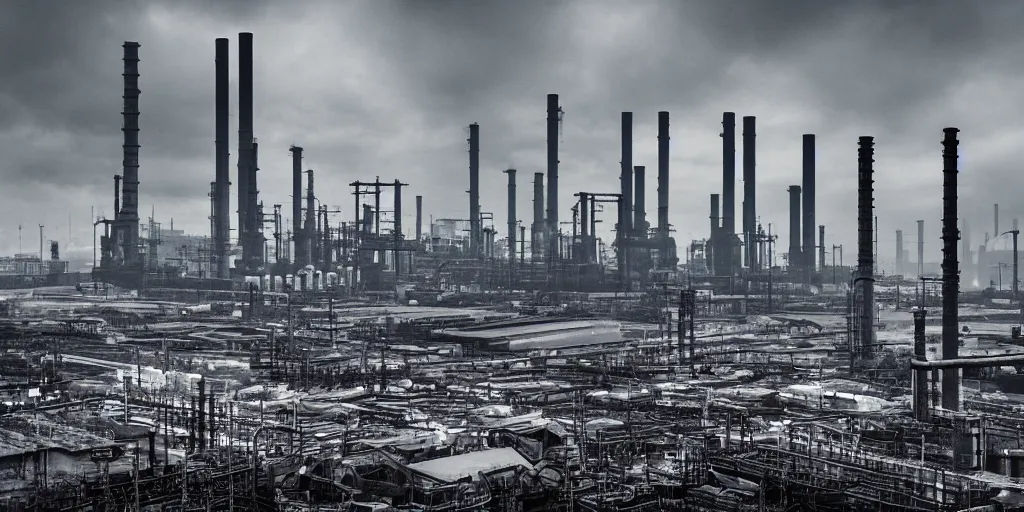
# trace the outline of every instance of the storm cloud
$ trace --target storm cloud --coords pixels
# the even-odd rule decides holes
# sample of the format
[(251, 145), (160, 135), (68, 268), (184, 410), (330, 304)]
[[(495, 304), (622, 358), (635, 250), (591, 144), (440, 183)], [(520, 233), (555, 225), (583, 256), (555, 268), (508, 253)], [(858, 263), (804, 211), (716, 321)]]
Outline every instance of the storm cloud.
[[(999, 202), (1005, 220), (1024, 215), (1017, 193), (1024, 187), (1017, 149), (1024, 136), (1024, 104), (1017, 98), (1024, 85), (1024, 5), (1015, 0), (886, 2), (602, 0), (200, 1), (35, 0), (0, 5), (0, 176), (3, 184), (0, 217), (4, 252), (17, 251), (14, 229), (46, 224), (48, 236), (67, 244), (69, 214), (72, 245), (91, 247), (90, 209), (112, 215), (112, 176), (121, 169), (121, 43), (140, 42), (140, 209), (144, 216), (154, 207), (158, 221), (199, 234), (209, 233), (209, 192), (214, 173), (214, 38), (231, 37), (232, 175), (237, 144), (237, 32), (255, 33), (255, 132), (260, 144), (260, 194), (266, 205), (290, 202), (290, 144), (304, 146), (307, 167), (317, 171), (318, 197), (346, 212), (337, 221), (353, 219), (350, 181), (396, 178), (408, 183), (405, 228), (413, 231), (412, 195), (424, 195), (425, 216), (465, 218), (468, 214), (467, 124), (481, 124), (482, 210), (494, 212), (495, 224), (504, 233), (505, 168), (520, 170), (519, 210), (529, 224), (531, 173), (545, 170), (545, 94), (558, 93), (565, 112), (560, 157), (560, 201), (565, 219), (576, 191), (616, 191), (619, 171), (619, 111), (634, 111), (634, 164), (648, 166), (648, 220), (655, 220), (656, 112), (672, 112), (671, 220), (680, 245), (707, 236), (708, 195), (721, 191), (721, 112), (758, 116), (758, 205), (761, 222), (787, 234), (787, 186), (800, 183), (801, 134), (817, 133), (818, 222), (827, 226), (827, 244), (855, 245), (857, 136), (876, 136), (876, 203), (881, 257), (892, 259), (896, 229), (905, 229), (907, 243), (914, 243), (914, 220), (925, 219), (928, 259), (938, 258), (941, 196), (941, 128), (961, 127), (961, 209), (977, 239), (992, 229), (991, 204)], [(38, 245), (26, 234), (26, 251)], [(776, 248), (789, 246), (781, 235)]]

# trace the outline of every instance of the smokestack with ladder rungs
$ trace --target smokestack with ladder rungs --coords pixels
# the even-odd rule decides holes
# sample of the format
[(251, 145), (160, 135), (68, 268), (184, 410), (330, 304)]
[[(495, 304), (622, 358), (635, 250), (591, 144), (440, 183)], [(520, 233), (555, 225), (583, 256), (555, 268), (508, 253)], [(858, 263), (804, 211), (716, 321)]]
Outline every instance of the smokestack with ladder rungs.
[(734, 242), (736, 233), (735, 218), (735, 112), (723, 112), (723, 187), (720, 240), (718, 251), (720, 264), (716, 266), (716, 274), (720, 276), (735, 276), (734, 262), (735, 247)]
[(646, 239), (647, 235), (647, 227), (645, 205), (645, 166), (634, 166), (634, 202), (633, 206), (634, 210), (634, 214), (633, 227), (635, 235), (638, 239)]
[(804, 283), (809, 284), (811, 275), (815, 272), (814, 241), (814, 229), (816, 224), (815, 213), (816, 188), (815, 147), (815, 134), (803, 134), (802, 205), (802, 235), (801, 266), (805, 268)]
[(301, 267), (309, 263), (306, 249), (304, 231), (302, 227), (302, 167), (303, 147), (291, 146), (290, 151), (292, 155), (292, 233), (294, 244), (293, 259), (292, 263)]
[(788, 188), (790, 199), (790, 225), (789, 258), (789, 265), (790, 271), (802, 270), (802, 253), (800, 244), (801, 226), (801, 187), (794, 185)]
[(856, 282), (859, 292), (860, 317), (858, 321), (858, 345), (862, 355), (868, 357), (874, 349), (874, 325), (875, 311), (873, 291), (873, 272), (874, 268), (873, 253), (873, 144), (873, 137), (864, 136), (859, 138), (858, 164), (858, 275)]
[(508, 251), (508, 256), (511, 268), (515, 267), (516, 257), (517, 214), (516, 205), (516, 169), (509, 169), (504, 172), (508, 175), (507, 207)]
[(538, 260), (544, 255), (544, 232), (545, 228), (544, 207), (544, 173), (537, 172), (534, 174), (533, 215), (533, 222), (531, 230), (531, 259)]
[(483, 237), (481, 227), (481, 221), (479, 195), (479, 126), (476, 122), (469, 126), (469, 200), (470, 236), (470, 253), (473, 258), (482, 258)]
[[(958, 309), (959, 277), (959, 266), (957, 256), (957, 245), (960, 237), (957, 222), (957, 193), (958, 151), (957, 128), (945, 128), (943, 142), (943, 202), (942, 235), (943, 245), (942, 276), (942, 359), (958, 359), (959, 342)], [(950, 411), (960, 411), (960, 368), (942, 370), (942, 407)]]
[(123, 180), (120, 222), (123, 224), (122, 245), (124, 257), (123, 264), (127, 266), (141, 265), (139, 258), (139, 220), (138, 211), (139, 163), (139, 101), (140, 91), (139, 86), (138, 53), (140, 46), (138, 42), (124, 42), (123, 47), (124, 53), (123, 60), (124, 64), (123, 83), (124, 87), (122, 116), (123, 120)]
[(229, 248), (230, 244), (230, 205), (229, 130), (230, 117), (229, 108), (229, 42), (227, 38), (216, 38), (215, 43), (215, 145), (214, 232), (212, 236), (214, 244), (217, 277), (223, 279), (230, 278)]
[(242, 251), (242, 264), (237, 266), (244, 272), (248, 270), (249, 260), (252, 256), (249, 228), (251, 224), (249, 217), (254, 214), (255, 205), (250, 204), (250, 187), (253, 140), (253, 35), (249, 33), (239, 33), (239, 99), (238, 122), (239, 137), (238, 142), (238, 184), (237, 188), (238, 212), (238, 238)]
[(754, 241), (756, 228), (756, 173), (755, 169), (756, 163), (756, 116), (743, 116), (743, 179), (744, 183), (743, 216), (743, 235), (745, 262), (748, 268), (756, 269), (758, 265)]
[(562, 113), (557, 94), (547, 94), (547, 178), (548, 182), (547, 193), (547, 210), (546, 214), (549, 258), (553, 260), (558, 258), (559, 252), (559, 205), (558, 200), (559, 186), (559, 125)]
[(670, 117), (668, 111), (660, 111), (658, 115), (658, 182), (657, 229), (660, 242), (659, 249), (661, 256), (662, 268), (667, 260), (665, 255), (669, 254), (669, 167), (670, 145)]

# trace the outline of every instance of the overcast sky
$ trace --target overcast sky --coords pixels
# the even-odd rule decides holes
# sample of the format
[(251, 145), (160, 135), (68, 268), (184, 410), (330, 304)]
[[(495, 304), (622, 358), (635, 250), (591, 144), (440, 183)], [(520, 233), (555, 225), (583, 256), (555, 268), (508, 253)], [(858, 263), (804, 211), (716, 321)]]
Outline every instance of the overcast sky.
[[(209, 233), (209, 189), (214, 176), (214, 38), (231, 38), (231, 179), (237, 183), (237, 33), (255, 33), (255, 132), (260, 144), (260, 198), (268, 205), (290, 202), (290, 144), (304, 146), (306, 167), (315, 169), (318, 197), (345, 210), (338, 221), (353, 219), (349, 181), (398, 178), (406, 182), (405, 225), (413, 232), (414, 195), (424, 195), (425, 217), (468, 217), (466, 125), (480, 123), (482, 204), (505, 234), (505, 168), (519, 169), (519, 216), (530, 223), (532, 173), (545, 170), (545, 94), (558, 92), (565, 114), (560, 159), (560, 218), (567, 220), (575, 191), (618, 190), (620, 111), (634, 111), (634, 164), (647, 166), (648, 220), (656, 222), (656, 112), (671, 111), (671, 219), (679, 242), (708, 236), (709, 194), (721, 191), (721, 112), (757, 116), (757, 214), (779, 232), (778, 250), (788, 247), (787, 186), (800, 183), (801, 134), (817, 133), (818, 223), (826, 225), (827, 245), (844, 244), (847, 262), (855, 256), (857, 136), (876, 136), (876, 202), (883, 256), (894, 254), (895, 229), (905, 229), (908, 248), (916, 239), (914, 220), (925, 219), (928, 260), (938, 259), (941, 198), (941, 129), (954, 125), (961, 130), (961, 215), (969, 218), (974, 246), (992, 228), (992, 203), (1001, 203), (1002, 228), (1022, 214), (1020, 145), (1024, 138), (1024, 4), (1018, 0), (950, 1), (579, 0), (235, 1), (11, 0), (0, 5), (0, 148), (2, 253), (16, 252), (18, 225), (25, 226), (25, 252), (38, 248), (38, 224), (46, 224), (47, 237), (67, 243), (69, 215), (74, 245), (91, 246), (90, 207), (112, 216), (112, 175), (121, 172), (122, 42), (140, 42), (140, 209), (145, 218), (154, 206), (158, 221), (199, 234)], [(737, 127), (737, 178), (741, 178), (741, 143)], [(737, 182), (737, 219), (740, 212), (742, 182)]]

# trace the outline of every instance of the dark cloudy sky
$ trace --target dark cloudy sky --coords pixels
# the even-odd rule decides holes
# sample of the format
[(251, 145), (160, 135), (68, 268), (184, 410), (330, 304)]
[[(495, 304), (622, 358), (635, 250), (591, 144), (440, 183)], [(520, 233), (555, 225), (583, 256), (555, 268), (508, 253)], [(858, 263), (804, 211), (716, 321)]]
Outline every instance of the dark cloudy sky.
[(876, 200), (883, 255), (892, 255), (896, 229), (903, 228), (911, 245), (915, 219), (926, 219), (928, 258), (938, 258), (941, 193), (941, 128), (952, 125), (962, 129), (961, 211), (970, 219), (975, 243), (992, 225), (991, 203), (1000, 202), (1005, 225), (1024, 212), (1018, 199), (1023, 184), (1020, 149), (1024, 136), (1024, 4), (1018, 0), (949, 1), (583, 0), (344, 0), (248, 1), (10, 0), (0, 5), (0, 170), (3, 182), (0, 222), (5, 254), (17, 250), (17, 225), (25, 225), (25, 250), (38, 246), (37, 224), (46, 224), (48, 235), (66, 243), (69, 214), (75, 243), (90, 246), (89, 208), (111, 215), (112, 176), (121, 171), (121, 42), (141, 42), (141, 212), (196, 233), (209, 233), (209, 184), (214, 175), (214, 38), (232, 38), (232, 160), (237, 152), (237, 32), (252, 31), (255, 38), (255, 133), (260, 142), (261, 194), (266, 205), (289, 202), (290, 144), (306, 147), (306, 166), (317, 171), (318, 196), (353, 217), (349, 181), (398, 178), (407, 182), (406, 225), (412, 230), (413, 195), (423, 194), (427, 216), (464, 217), (468, 214), (466, 124), (481, 123), (482, 210), (491, 212), (504, 233), (505, 167), (520, 170), (519, 212), (529, 216), (531, 173), (545, 170), (545, 94), (558, 92), (565, 112), (560, 174), (561, 217), (566, 220), (574, 191), (617, 189), (620, 111), (635, 111), (634, 163), (648, 165), (648, 219), (656, 218), (656, 111), (667, 110), (672, 114), (671, 217), (680, 241), (707, 236), (708, 194), (721, 190), (721, 112), (758, 116), (758, 214), (780, 231), (779, 249), (787, 247), (787, 187), (800, 181), (801, 133), (818, 134), (818, 222), (827, 226), (828, 244), (841, 243), (852, 262), (855, 242), (857, 136), (876, 136)]

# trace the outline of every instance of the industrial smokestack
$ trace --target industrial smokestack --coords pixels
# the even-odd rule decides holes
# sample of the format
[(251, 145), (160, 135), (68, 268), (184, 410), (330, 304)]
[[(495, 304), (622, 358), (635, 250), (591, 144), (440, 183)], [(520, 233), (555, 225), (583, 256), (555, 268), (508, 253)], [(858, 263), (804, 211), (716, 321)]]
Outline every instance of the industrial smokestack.
[(123, 105), (123, 180), (121, 209), (119, 219), (122, 226), (122, 244), (124, 257), (123, 264), (127, 266), (141, 265), (138, 254), (139, 236), (138, 195), (139, 177), (138, 173), (139, 163), (139, 101), (140, 91), (138, 82), (139, 76), (138, 65), (139, 61), (138, 52), (140, 44), (136, 42), (125, 42), (123, 46), (124, 54), (123, 58), (124, 64), (123, 80), (124, 84)]
[(818, 247), (819, 263), (819, 268), (824, 272), (825, 266), (825, 225), (819, 225), (819, 243)]
[(634, 216), (633, 225), (635, 236), (642, 239), (647, 238), (647, 227), (645, 205), (645, 166), (634, 166), (633, 176), (634, 174)]
[(720, 198), (719, 194), (710, 194), (710, 235), (709, 254), (707, 254), (705, 259), (709, 272), (714, 272), (717, 265), (719, 263), (717, 251), (719, 250), (720, 238)]
[(810, 276), (815, 272), (814, 243), (814, 228), (816, 224), (815, 213), (815, 198), (816, 194), (815, 175), (815, 134), (803, 134), (803, 143), (802, 202), (802, 216), (803, 224), (802, 229), (803, 237), (801, 255), (801, 265), (806, 269), (805, 282), (809, 283)]
[(514, 266), (516, 259), (516, 228), (517, 222), (516, 199), (516, 169), (509, 169), (504, 172), (508, 175), (508, 181), (507, 214), (508, 218), (507, 222), (508, 226), (508, 254), (510, 265)]
[(904, 251), (903, 246), (903, 234), (902, 230), (896, 230), (896, 271), (897, 275), (903, 275), (903, 263), (904, 265), (903, 256)]
[(918, 237), (917, 244), (918, 254), (917, 258), (918, 264), (918, 277), (925, 275), (924, 274), (924, 220), (917, 220), (917, 225)]
[(582, 191), (579, 195), (580, 227), (581, 225), (580, 246), (580, 254), (579, 259), (584, 263), (589, 263), (590, 243), (590, 211), (590, 195)]
[(858, 273), (857, 282), (860, 292), (859, 347), (863, 356), (870, 355), (874, 347), (874, 322), (875, 310), (873, 292), (873, 227), (872, 223), (873, 201), (873, 137), (863, 136), (859, 138), (858, 165)]
[(416, 239), (417, 243), (422, 242), (422, 202), (423, 196), (417, 195), (415, 197), (416, 219)]
[[(400, 181), (396, 179), (393, 184), (394, 193), (393, 198), (393, 227), (394, 249), (393, 254), (394, 262), (393, 267), (396, 278), (402, 273), (401, 245), (401, 241), (404, 237), (402, 222), (403, 211), (402, 204), (402, 189), (403, 185)], [(328, 231), (326, 216), (325, 212), (324, 230)], [(324, 247), (323, 252), (329, 252), (328, 248)]]
[(658, 193), (657, 228), (660, 241), (661, 265), (664, 269), (669, 249), (669, 174), (670, 136), (669, 132), (670, 124), (669, 112), (662, 111), (658, 113)]
[[(957, 128), (945, 128), (943, 142), (943, 207), (942, 230), (943, 249), (942, 272), (942, 359), (958, 359), (959, 338), (958, 315), (959, 269), (957, 258), (957, 244), (959, 240), (957, 221), (957, 193), (958, 151)], [(942, 407), (950, 411), (958, 411), (960, 407), (960, 369), (948, 369), (942, 371)]]
[(632, 220), (633, 210), (633, 190), (632, 139), (633, 117), (632, 112), (621, 112), (621, 160), (620, 191), (623, 201), (623, 224), (619, 226), (625, 238), (633, 232)]
[(800, 242), (801, 229), (800, 225), (801, 221), (801, 186), (793, 185), (788, 188), (790, 201), (789, 265), (791, 272), (801, 268), (801, 247)]
[(717, 275), (726, 275), (731, 276), (735, 274), (734, 266), (735, 209), (735, 112), (723, 112), (723, 177), (722, 218), (721, 241), (718, 252), (720, 253), (719, 263), (716, 267)]
[(544, 248), (544, 231), (545, 227), (544, 208), (544, 173), (538, 172), (534, 174), (533, 215), (534, 218), (531, 230), (531, 258), (535, 260), (543, 256)]
[(993, 237), (998, 237), (1001, 233), (999, 230), (999, 206), (997, 202), (994, 206), (994, 230)]
[(559, 242), (558, 191), (558, 182), (559, 178), (558, 171), (559, 161), (558, 157), (559, 131), (559, 125), (562, 111), (559, 105), (559, 98), (557, 94), (547, 94), (547, 177), (548, 181), (547, 202), (547, 224), (549, 252), (548, 256), (552, 259), (557, 258), (559, 253), (558, 246)]
[(227, 38), (216, 38), (215, 43), (215, 139), (214, 229), (213, 238), (218, 278), (225, 279), (230, 277), (229, 247), (230, 243), (230, 182), (229, 159), (229, 43)]
[(746, 257), (746, 265), (750, 268), (757, 268), (758, 265), (754, 241), (756, 226), (756, 183), (755, 176), (756, 154), (756, 116), (743, 116), (743, 164), (744, 198), (743, 202), (744, 216), (743, 222), (744, 238), (744, 249)]
[(304, 266), (309, 263), (302, 223), (302, 165), (303, 147), (293, 146), (290, 149), (292, 155), (293, 165), (292, 174), (292, 232), (294, 244), (293, 263), (299, 266)]
[(239, 33), (239, 100), (238, 123), (239, 128), (238, 151), (238, 185), (237, 189), (239, 222), (238, 223), (238, 237), (242, 250), (242, 267), (243, 271), (248, 270), (252, 250), (249, 229), (251, 225), (249, 217), (254, 214), (255, 205), (251, 204), (250, 183), (252, 176), (253, 118), (253, 35), (249, 33)]
[(469, 126), (469, 197), (470, 235), (470, 253), (472, 257), (479, 259), (482, 255), (482, 238), (479, 193), (479, 126), (476, 122)]
[[(316, 215), (315, 204), (314, 170), (307, 170), (307, 176), (306, 208), (303, 241), (306, 265), (314, 264), (316, 257), (315, 249), (317, 240), (316, 233)], [(373, 213), (379, 215), (379, 211)]]

